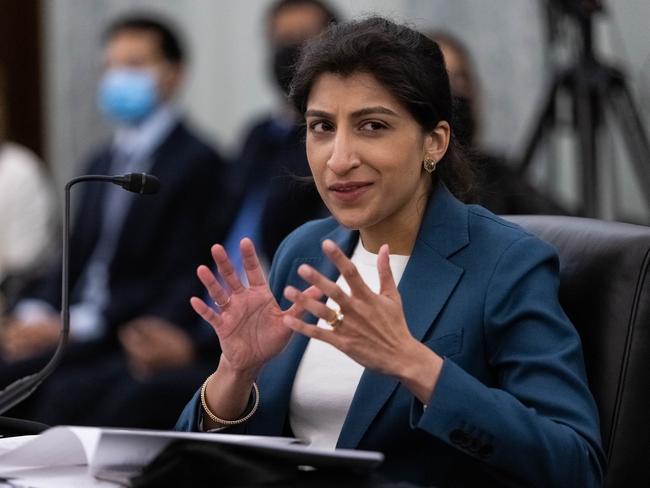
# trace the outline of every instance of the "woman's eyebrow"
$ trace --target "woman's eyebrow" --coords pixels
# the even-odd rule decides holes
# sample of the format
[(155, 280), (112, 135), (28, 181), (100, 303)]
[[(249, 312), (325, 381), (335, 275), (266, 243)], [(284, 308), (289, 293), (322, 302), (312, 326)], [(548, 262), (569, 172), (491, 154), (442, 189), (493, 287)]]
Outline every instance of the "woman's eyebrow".
[(312, 109), (310, 109), (305, 112), (304, 116), (307, 117), (311, 116), (312, 117), (316, 117), (331, 118), (332, 114), (322, 110)]
[[(372, 107), (368, 107), (357, 110), (351, 113), (351, 117), (358, 117), (375, 114), (383, 114), (395, 116), (399, 115), (391, 109), (381, 106), (374, 106)], [(316, 117), (331, 118), (332, 114), (322, 110), (314, 109), (310, 109), (305, 112), (305, 117)]]
[(381, 106), (375, 106), (371, 107), (363, 108), (350, 114), (354, 117), (358, 117), (375, 114), (383, 114), (387, 115), (398, 116), (398, 114), (388, 108)]

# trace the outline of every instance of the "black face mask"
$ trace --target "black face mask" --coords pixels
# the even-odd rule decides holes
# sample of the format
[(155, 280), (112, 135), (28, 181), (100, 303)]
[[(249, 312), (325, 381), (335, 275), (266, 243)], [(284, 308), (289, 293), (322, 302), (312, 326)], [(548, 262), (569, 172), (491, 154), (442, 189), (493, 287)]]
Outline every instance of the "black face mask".
[(454, 96), (453, 99), (453, 130), (457, 139), (464, 147), (471, 148), (474, 144), (474, 138), (476, 134), (476, 123), (473, 111), (472, 101), (466, 97)]
[(280, 46), (275, 49), (272, 56), (272, 65), (273, 73), (276, 83), (284, 94), (288, 95), (291, 83), (295, 70), (295, 65), (299, 58), (301, 46), (294, 44), (290, 44), (288, 45)]

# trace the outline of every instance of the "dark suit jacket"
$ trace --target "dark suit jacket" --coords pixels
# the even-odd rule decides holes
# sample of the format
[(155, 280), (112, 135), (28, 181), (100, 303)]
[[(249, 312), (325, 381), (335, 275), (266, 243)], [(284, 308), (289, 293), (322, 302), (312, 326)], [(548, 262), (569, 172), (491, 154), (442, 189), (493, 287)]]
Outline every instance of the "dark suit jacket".
[(266, 117), (254, 124), (246, 136), (242, 151), (233, 166), (234, 174), (233, 187), (237, 189), (241, 202), (249, 192), (258, 191), (261, 186), (268, 192), (261, 217), (261, 242), (257, 242), (258, 248), (267, 260), (271, 261), (280, 243), (290, 232), (307, 221), (326, 216), (328, 213), (313, 183), (302, 181), (298, 177), (309, 178), (311, 174), (306, 156), (304, 130), (297, 124), (291, 127), (283, 126), (271, 117)]
[[(190, 132), (184, 123), (179, 122), (151, 156), (153, 163), (149, 172), (161, 180), (161, 190), (155, 195), (134, 195), (123, 225), (110, 267), (110, 302), (105, 311), (109, 331), (129, 320), (142, 315), (153, 315), (181, 324), (195, 324), (196, 318), (189, 304), (189, 295), (202, 293), (195, 271), (197, 265), (210, 262), (209, 245), (223, 239), (232, 215), (232, 206), (224, 174), (225, 165), (214, 149)], [(87, 183), (73, 190), (79, 192), (77, 210), (72, 229), (70, 269), (71, 289), (76, 291), (71, 298), (71, 304), (79, 299), (79, 290), (76, 286), (97, 244), (101, 227), (103, 197), (108, 184)], [(46, 300), (55, 307), (60, 307), (60, 262), (57, 262), (47, 278), (41, 281), (29, 296)], [(106, 174), (110, 173), (111, 153), (109, 146), (101, 148), (91, 159), (85, 171), (91, 174)]]
[[(366, 369), (362, 376), (337, 443), (338, 447), (381, 451), (387, 456), (381, 470), (389, 478), (436, 486), (496, 486), (592, 487), (601, 485), (605, 461), (600, 445), (597, 409), (587, 385), (579, 336), (558, 303), (558, 258), (552, 247), (478, 206), (463, 205), (440, 184), (430, 199), (413, 251), (399, 285), (406, 319), (412, 335), (445, 359), (441, 374), (426, 410), (398, 380)], [(288, 237), (278, 251), (269, 277), (273, 292), (283, 308), (290, 306), (281, 294), (287, 284), (305, 289), (306, 283), (297, 275), (297, 267), (306, 262), (335, 280), (339, 274), (321, 253), (321, 240), (331, 238), (350, 255), (358, 240), (358, 234), (341, 227), (332, 218), (306, 224)], [(249, 434), (290, 435), (288, 406), (293, 380), (308, 339), (295, 334), (283, 352), (265, 366), (258, 379), (261, 395), (260, 408), (242, 429)], [(196, 395), (182, 414), (176, 428), (187, 430), (196, 429), (201, 404)]]

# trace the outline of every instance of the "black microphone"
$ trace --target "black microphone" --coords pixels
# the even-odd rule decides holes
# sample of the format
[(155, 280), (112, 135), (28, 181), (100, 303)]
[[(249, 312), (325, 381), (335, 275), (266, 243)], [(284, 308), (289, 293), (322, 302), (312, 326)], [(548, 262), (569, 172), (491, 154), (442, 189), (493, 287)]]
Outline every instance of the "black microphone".
[(156, 194), (160, 187), (160, 180), (155, 176), (143, 173), (131, 173), (119, 176), (99, 175), (84, 175), (71, 179), (65, 186), (65, 206), (63, 219), (62, 282), (61, 317), (62, 327), (57, 347), (49, 362), (38, 372), (19, 379), (5, 387), (0, 393), (0, 414), (5, 412), (29, 396), (55, 369), (62, 359), (69, 335), (69, 226), (70, 204), (70, 188), (79, 182), (92, 181), (110, 182), (120, 186), (128, 191), (143, 194)]
[(160, 187), (160, 182), (158, 178), (152, 175), (149, 175), (145, 173), (132, 173), (121, 176), (112, 177), (112, 182), (121, 186), (128, 191), (143, 194), (153, 194), (157, 193)]

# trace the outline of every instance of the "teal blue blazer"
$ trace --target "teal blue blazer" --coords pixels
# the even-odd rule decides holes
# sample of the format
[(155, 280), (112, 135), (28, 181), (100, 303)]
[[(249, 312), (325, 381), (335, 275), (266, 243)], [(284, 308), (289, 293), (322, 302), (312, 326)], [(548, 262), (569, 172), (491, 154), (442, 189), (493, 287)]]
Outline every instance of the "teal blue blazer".
[[(558, 257), (553, 248), (519, 227), (501, 219), (481, 207), (463, 204), (454, 198), (444, 185), (438, 185), (430, 198), (411, 257), (399, 284), (405, 316), (412, 335), (445, 359), (440, 377), (426, 408), (394, 378), (368, 370), (363, 373), (336, 446), (381, 451), (386, 455), (380, 471), (390, 479), (435, 486), (498, 486), (595, 487), (602, 485), (605, 462), (600, 440), (598, 412), (588, 387), (579, 336), (558, 303)], [(307, 223), (288, 236), (276, 254), (269, 277), (272, 290), (283, 309), (290, 305), (281, 292), (287, 284), (303, 289), (308, 285), (297, 275), (297, 267), (306, 262), (335, 280), (339, 272), (321, 253), (321, 242), (329, 237), (350, 255), (358, 240), (358, 232), (347, 230), (331, 218)], [(265, 366), (258, 379), (262, 399), (258, 412), (236, 432), (264, 435), (291, 435), (288, 406), (293, 380), (308, 339), (295, 333), (285, 350)], [(180, 430), (196, 430), (201, 407), (197, 394), (184, 409), (176, 428)]]

